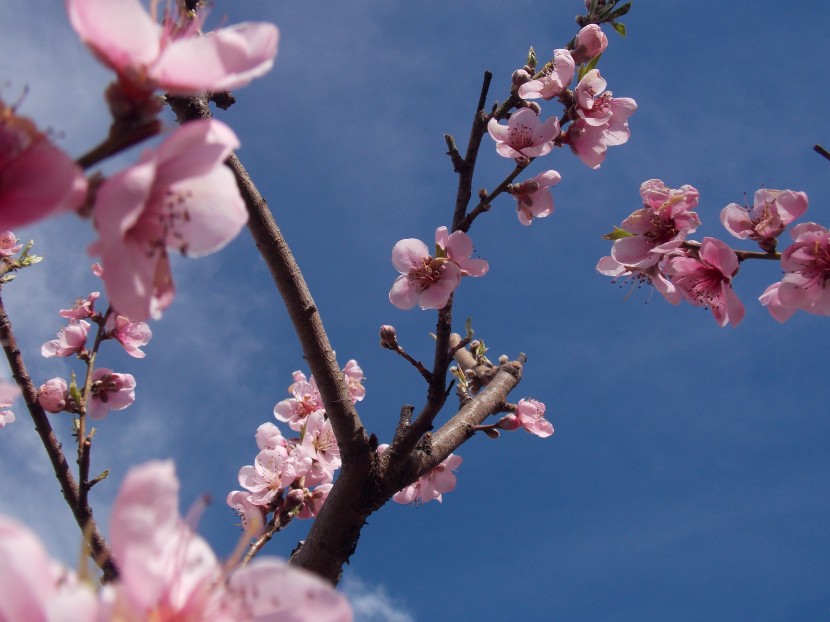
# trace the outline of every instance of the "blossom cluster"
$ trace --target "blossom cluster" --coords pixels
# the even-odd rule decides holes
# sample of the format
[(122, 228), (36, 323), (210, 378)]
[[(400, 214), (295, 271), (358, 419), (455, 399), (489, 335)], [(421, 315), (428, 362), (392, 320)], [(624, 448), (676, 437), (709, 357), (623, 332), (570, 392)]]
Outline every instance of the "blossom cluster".
[[(231, 491), (227, 497), (227, 503), (240, 515), (243, 527), (251, 537), (256, 537), (264, 531), (268, 514), (273, 513), (283, 524), (292, 518), (311, 518), (317, 515), (333, 485), (334, 473), (341, 465), (339, 449), (319, 391), (313, 377), (307, 378), (301, 371), (295, 371), (288, 390), (292, 397), (281, 401), (274, 408), (274, 417), (301, 435), (294, 438), (286, 438), (274, 423), (265, 423), (258, 427), (255, 437), (259, 451), (252, 465), (243, 466), (239, 472), (238, 480), (244, 491)], [(349, 360), (343, 369), (343, 379), (353, 403), (361, 401), (365, 395), (362, 370), (355, 360)]]
[(746, 310), (731, 286), (741, 260), (753, 256), (780, 260), (785, 275), (781, 281), (768, 287), (759, 299), (776, 320), (783, 322), (800, 309), (818, 315), (830, 315), (830, 296), (827, 285), (830, 280), (830, 239), (826, 228), (811, 222), (798, 224), (790, 231), (795, 242), (780, 254), (776, 254), (777, 239), (790, 224), (805, 213), (809, 202), (806, 193), (789, 190), (759, 189), (755, 194), (753, 207), (728, 204), (721, 212), (721, 223), (735, 238), (755, 240), (762, 252), (755, 254), (734, 250), (719, 239), (706, 236), (701, 243), (686, 239), (701, 223), (695, 210), (699, 197), (698, 191), (688, 184), (678, 189), (669, 188), (661, 180), (653, 179), (642, 183), (640, 191), (644, 206), (634, 212), (605, 238), (614, 240), (610, 255), (600, 260), (596, 269), (603, 274), (650, 284), (672, 304), (678, 304), (682, 298), (691, 304), (709, 308), (720, 325), (738, 325)]
[(112, 509), (110, 532), (112, 551), (118, 565), (118, 579), (96, 590), (91, 580), (82, 578), (49, 557), (40, 541), (27, 527), (0, 515), (0, 606), (0, 620), (72, 620), (76, 622), (144, 622), (148, 620), (218, 620), (236, 622), (255, 620), (310, 622), (349, 622), (353, 618), (348, 602), (323, 580), (304, 571), (289, 566), (277, 558), (261, 558), (241, 568), (233, 559), (230, 565), (221, 565), (210, 547), (181, 516), (178, 509), (179, 483), (171, 461), (158, 461), (136, 466), (127, 473)]
[[(89, 363), (92, 359), (88, 346), (89, 330), (93, 323), (99, 327), (100, 334), (95, 347), (103, 341), (111, 339), (117, 341), (128, 354), (135, 358), (143, 358), (145, 354), (141, 348), (149, 343), (153, 333), (145, 322), (134, 322), (125, 316), (116, 314), (109, 310), (103, 314), (95, 309), (95, 304), (100, 297), (100, 292), (91, 292), (86, 298), (78, 298), (70, 309), (60, 310), (60, 316), (68, 320), (67, 325), (60, 329), (56, 338), (43, 344), (40, 352), (45, 358), (75, 356)], [(37, 392), (37, 401), (43, 409), (51, 413), (66, 411), (76, 413), (84, 412), (94, 419), (102, 419), (112, 410), (123, 410), (135, 401), (136, 380), (130, 373), (118, 373), (108, 368), (99, 367), (92, 370), (87, 405), (78, 404), (70, 383), (61, 377), (52, 378), (40, 386)], [(93, 271), (97, 276), (103, 277), (101, 265), (94, 264)]]

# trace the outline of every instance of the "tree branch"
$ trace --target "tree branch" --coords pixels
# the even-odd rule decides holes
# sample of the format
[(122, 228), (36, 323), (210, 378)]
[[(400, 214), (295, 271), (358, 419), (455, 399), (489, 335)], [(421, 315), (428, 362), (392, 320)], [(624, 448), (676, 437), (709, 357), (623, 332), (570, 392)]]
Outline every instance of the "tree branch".
[(69, 466), (45, 412), (37, 401), (37, 392), (26, 368), (1, 297), (0, 298), (0, 338), (14, 379), (20, 388), (36, 430), (49, 458), (65, 499), (71, 510), (77, 523), (88, 542), (90, 556), (103, 572), (103, 578), (106, 583), (118, 578), (118, 570), (105, 540), (97, 528), (91, 507), (85, 501), (81, 502), (79, 487), (71, 473)]

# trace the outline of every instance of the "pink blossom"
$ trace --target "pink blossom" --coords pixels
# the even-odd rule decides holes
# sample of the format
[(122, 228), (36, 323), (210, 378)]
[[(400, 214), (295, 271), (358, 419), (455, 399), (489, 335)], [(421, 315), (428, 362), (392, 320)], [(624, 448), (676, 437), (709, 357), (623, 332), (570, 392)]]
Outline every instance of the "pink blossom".
[(127, 86), (127, 90), (139, 93), (162, 89), (169, 93), (182, 95), (238, 88), (269, 71), (277, 51), (278, 31), (272, 23), (243, 23), (200, 36), (198, 32), (204, 19), (204, 13), (186, 25), (177, 24), (166, 11), (159, 26), (156, 22), (157, 1), (152, 3), (153, 15), (148, 14), (138, 0), (65, 0), (71, 24), (84, 42), (102, 62), (117, 72), (120, 81)]
[(364, 400), (365, 395), (365, 389), (361, 383), (364, 377), (363, 372), (356, 360), (352, 359), (346, 363), (343, 369), (346, 385), (353, 403)]
[(672, 282), (684, 298), (693, 305), (709, 307), (720, 326), (725, 326), (730, 321), (734, 327), (744, 318), (744, 307), (732, 289), (730, 280), (738, 270), (739, 264), (736, 254), (725, 244), (719, 240), (706, 237), (695, 256), (687, 254), (673, 256), (668, 259), (667, 273), (671, 276)]
[(621, 264), (609, 255), (600, 259), (596, 267), (597, 271), (604, 275), (614, 277), (612, 283), (619, 279), (627, 280), (637, 284), (645, 284), (653, 286), (670, 304), (679, 304), (681, 298), (680, 294), (665, 274), (663, 268), (663, 262), (643, 268)]
[[(785, 306), (780, 300), (779, 291), (782, 282), (778, 282), (769, 286), (759, 298), (760, 303), (767, 308), (772, 316), (778, 321), (783, 323), (789, 319), (798, 309)], [(812, 305), (805, 310), (811, 311)]]
[(481, 259), (470, 259), (473, 252), (473, 245), (469, 236), (461, 231), (455, 231), (450, 235), (446, 226), (437, 228), (435, 238), (436, 246), (442, 254), (458, 265), (461, 270), (461, 275), (479, 277), (487, 273), (489, 267), (486, 261)]
[(231, 491), (226, 498), (227, 505), (231, 507), (237, 514), (241, 521), (241, 525), (247, 537), (252, 538), (256, 538), (264, 533), (266, 513), (263, 507), (252, 503), (248, 499), (249, 491)]
[(2, 621), (71, 622), (93, 622), (99, 620), (95, 594), (88, 583), (79, 581), (73, 573), (50, 558), (36, 535), (23, 525), (0, 515), (0, 617)]
[(175, 296), (167, 249), (172, 249), (190, 256), (200, 256), (218, 251), (235, 237), (247, 220), (247, 213), (233, 175), (222, 163), (238, 145), (237, 137), (225, 124), (214, 120), (202, 120), (183, 124), (156, 149), (144, 151), (139, 163), (110, 178), (99, 187), (93, 216), (100, 239), (89, 247), (90, 253), (101, 256), (108, 296), (116, 312), (140, 323), (150, 317), (158, 318)]
[(316, 517), (326, 500), (333, 486), (333, 483), (324, 483), (316, 486), (313, 490), (304, 489), (305, 494), (303, 503), (297, 517), (301, 519), (307, 519)]
[(294, 371), (294, 381), (288, 390), (294, 397), (279, 402), (274, 409), (274, 414), (277, 420), (288, 423), (289, 427), (297, 432), (301, 430), (307, 417), (314, 412), (324, 410), (322, 399), (313, 376), (309, 382), (301, 371)]
[(332, 473), (341, 466), (340, 451), (330, 422), (324, 415), (322, 411), (317, 411), (308, 416), (302, 435), (302, 445), (308, 455), (320, 463), (324, 468)]
[(775, 318), (781, 321), (788, 319), (795, 310), (803, 310), (816, 315), (830, 315), (830, 232), (823, 226), (807, 221), (796, 226), (790, 231), (795, 242), (782, 252), (781, 266), (785, 274), (777, 288), (777, 297), (768, 289), (765, 293), (768, 302), (764, 303), (762, 295), (762, 303), (766, 304)]
[(110, 410), (122, 410), (130, 406), (135, 400), (135, 389), (136, 383), (134, 377), (130, 374), (115, 373), (106, 368), (98, 368), (93, 371), (91, 395), (87, 413), (93, 419), (104, 419)]
[(598, 24), (588, 24), (580, 30), (575, 39), (574, 49), (572, 53), (575, 64), (584, 63), (604, 52), (608, 45), (608, 40)]
[[(553, 434), (554, 430), (552, 424), (544, 418), (545, 412), (545, 406), (542, 402), (531, 399), (521, 399), (516, 406), (514, 414), (505, 416), (508, 421), (507, 426), (514, 425), (517, 427), (521, 427), (530, 433), (538, 436), (544, 438)], [(504, 429), (511, 429), (509, 426)], [(515, 418), (515, 424), (512, 422)], [(499, 427), (503, 427), (500, 423)]]
[(749, 238), (757, 242), (766, 252), (774, 252), (776, 245), (776, 239), (792, 221), (801, 216), (807, 210), (808, 200), (806, 193), (787, 190), (776, 190), (761, 188), (755, 192), (753, 208), (742, 207), (734, 203), (728, 205), (721, 211), (721, 221), (725, 228), (734, 236), (741, 239)]
[(66, 357), (84, 350), (86, 343), (90, 323), (84, 320), (77, 321), (73, 320), (58, 332), (57, 339), (51, 340), (43, 344), (41, 350), (41, 355), (47, 358), (58, 356), (59, 357)]
[(37, 394), (37, 401), (44, 410), (51, 413), (57, 413), (66, 409), (69, 397), (68, 392), (68, 384), (64, 379), (57, 377), (49, 380), (39, 387)]
[(111, 316), (107, 323), (108, 336), (116, 339), (123, 347), (127, 354), (135, 358), (144, 358), (145, 354), (140, 348), (148, 343), (152, 337), (152, 332), (148, 325), (144, 322), (134, 322), (126, 317), (120, 315)]
[(463, 276), (482, 276), (488, 271), (489, 267), (486, 261), (481, 259), (471, 259), (473, 248), (472, 241), (466, 233), (457, 230), (450, 235), (446, 227), (438, 227), (435, 236), (437, 257), (433, 258), (424, 243), (416, 239), (406, 239), (398, 242), (392, 250), (392, 265), (402, 274), (396, 280), (389, 294), (390, 302), (402, 309), (410, 309), (418, 303), (422, 309), (439, 309), (444, 307)]
[(71, 309), (60, 310), (59, 315), (64, 318), (72, 320), (77, 320), (88, 319), (94, 315), (94, 303), (100, 296), (100, 292), (93, 292), (85, 299), (79, 299), (75, 301)]
[(0, 379), (0, 429), (6, 425), (15, 421), (15, 416), (13, 412), (6, 409), (10, 408), (13, 402), (20, 394), (20, 390), (17, 385)]
[(624, 144), (630, 137), (628, 119), (638, 107), (632, 98), (613, 98), (611, 91), (605, 91), (607, 84), (595, 68), (585, 74), (577, 86), (575, 92), (577, 119), (571, 123), (566, 135), (566, 140), (577, 155), (584, 163), (594, 169), (598, 168), (604, 160), (607, 147)]
[(645, 182), (641, 185), (640, 192), (645, 207), (634, 212), (622, 222), (620, 228), (634, 235), (617, 239), (612, 246), (611, 257), (623, 266), (646, 269), (657, 264), (663, 256), (679, 247), (685, 240), (687, 234), (694, 232), (700, 223), (698, 215), (693, 211), (698, 202), (698, 191), (690, 185), (685, 185), (678, 189), (668, 188), (661, 180), (653, 179)]
[(195, 620), (233, 622), (264, 620), (303, 622), (349, 622), (352, 618), (347, 601), (322, 580), (274, 558), (257, 559), (247, 566), (227, 572), (223, 570), (207, 543), (191, 530), (178, 513), (178, 483), (172, 462), (159, 460), (129, 470), (113, 507), (110, 532), (113, 553), (119, 564), (120, 578), (118, 583), (105, 588), (104, 600), (109, 618), (128, 622), (143, 622), (147, 620)]
[(9, 231), (0, 233), (0, 257), (10, 257), (20, 252), (23, 246), (19, 241), (13, 232)]
[(519, 221), (522, 225), (529, 226), (535, 218), (544, 218), (554, 211), (553, 196), (548, 189), (561, 181), (561, 175), (556, 170), (548, 170), (520, 183), (508, 187), (508, 191), (517, 199), (517, 212)]
[[(0, 230), (11, 229), (32, 223), (53, 215), (77, 209), (86, 198), (87, 182), (82, 170), (65, 154), (51, 143), (45, 135), (39, 132), (29, 119), (15, 115), (15, 111), (0, 100)], [(2, 257), (14, 253), (8, 245), (12, 240), (4, 237)]]
[(280, 447), (273, 449), (261, 450), (255, 459), (253, 466), (249, 465), (244, 466), (240, 469), (238, 479), (241, 486), (251, 492), (247, 498), (254, 505), (268, 506), (282, 490), (295, 479), (295, 471), (287, 459), (288, 455), (286, 450)]
[(527, 81), (520, 86), (518, 92), (519, 97), (526, 99), (544, 98), (546, 100), (550, 100), (565, 91), (573, 80), (575, 69), (575, 63), (568, 49), (555, 49), (553, 53), (551, 64), (538, 79)]
[(559, 134), (559, 120), (555, 117), (550, 117), (544, 123), (540, 122), (537, 114), (529, 108), (521, 108), (511, 114), (506, 126), (499, 123), (497, 119), (491, 118), (488, 124), (488, 131), (493, 139), (497, 142), (497, 153), (503, 157), (512, 158), (531, 158), (545, 155), (551, 151), (555, 139)]
[(442, 309), (447, 303), (450, 296), (460, 283), (462, 275), (460, 267), (454, 262), (445, 257), (433, 258), (422, 241), (410, 238), (398, 241), (392, 249), (392, 264), (401, 275), (395, 281), (389, 293), (389, 299), (392, 304), (401, 309), (409, 309), (418, 304), (423, 309)]
[(442, 503), (442, 493), (452, 492), (456, 485), (456, 476), (454, 472), (460, 465), (463, 459), (455, 454), (450, 454), (445, 460), (415, 482), (393, 495), (393, 501), (403, 504), (420, 504), (435, 500)]
[(275, 449), (279, 447), (287, 448), (287, 439), (285, 439), (277, 426), (273, 423), (267, 422), (259, 426), (256, 431), (255, 438), (257, 445), (260, 450), (267, 449)]

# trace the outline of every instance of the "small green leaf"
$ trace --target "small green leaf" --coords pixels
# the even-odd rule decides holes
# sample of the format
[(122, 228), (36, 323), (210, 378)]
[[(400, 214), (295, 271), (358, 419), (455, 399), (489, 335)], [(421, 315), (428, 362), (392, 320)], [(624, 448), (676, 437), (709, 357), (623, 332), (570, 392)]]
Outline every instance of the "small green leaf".
[(607, 240), (613, 241), (627, 237), (633, 236), (633, 234), (627, 231), (616, 226), (614, 226), (613, 231), (600, 237)]
[(465, 322), (466, 336), (468, 339), (472, 339), (474, 335), (474, 331), (472, 327), (472, 321), (471, 317), (468, 317)]
[(625, 38), (626, 34), (626, 28), (624, 24), (623, 23), (615, 22), (611, 22), (611, 24), (614, 29), (621, 37)]
[(633, 3), (629, 2), (624, 5), (613, 11), (608, 17), (608, 21), (612, 21), (617, 19), (627, 14), (631, 9)]

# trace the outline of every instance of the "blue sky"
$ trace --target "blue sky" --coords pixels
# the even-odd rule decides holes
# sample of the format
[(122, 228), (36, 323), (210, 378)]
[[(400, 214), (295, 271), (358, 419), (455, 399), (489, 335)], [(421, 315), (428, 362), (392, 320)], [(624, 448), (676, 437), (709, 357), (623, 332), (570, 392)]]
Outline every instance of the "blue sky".
[[(735, 286), (748, 311), (742, 325), (721, 329), (703, 308), (670, 305), (655, 293), (617, 288), (593, 269), (610, 245), (599, 237), (640, 205), (638, 186), (649, 177), (699, 188), (702, 226), (694, 237), (727, 237), (718, 220), (720, 209), (761, 187), (804, 190), (811, 200), (806, 219), (830, 225), (830, 164), (810, 150), (815, 142), (830, 146), (826, 120), (828, 85), (826, 38), (830, 9), (825, 3), (640, 1), (626, 18), (627, 40), (609, 32), (610, 46), (599, 67), (615, 95), (637, 100), (629, 144), (611, 149), (599, 172), (590, 170), (565, 149), (532, 164), (529, 175), (554, 167), (564, 178), (555, 189), (556, 213), (526, 229), (517, 222), (512, 200), (504, 197), (471, 231), (478, 255), (491, 263), (487, 277), (465, 280), (456, 298), (456, 319), (469, 317), (494, 354), (528, 354), (525, 377), (513, 396), (544, 400), (557, 433), (545, 440), (522, 433), (476, 438), (463, 447), (458, 488), (440, 504), (412, 508), (390, 504), (371, 517), (345, 576), (350, 595), (366, 605), (362, 620), (777, 620), (822, 619), (828, 615), (830, 424), (826, 378), (828, 320), (800, 313), (781, 326), (755, 301), (767, 285), (780, 279), (777, 265), (757, 262), (743, 265)], [(214, 18), (275, 21), (282, 33), (274, 72), (237, 93), (239, 103), (219, 117), (233, 126), (243, 143), (239, 155), (263, 191), (306, 276), (341, 362), (356, 357), (366, 373), (367, 398), (358, 409), (367, 427), (388, 441), (402, 403), (422, 404), (424, 384), (408, 365), (377, 346), (378, 326), (393, 323), (406, 350), (429, 360), (434, 313), (396, 310), (385, 297), (396, 274), (389, 261), (391, 247), (403, 237), (431, 240), (436, 227), (449, 224), (456, 186), (442, 134), (465, 144), (484, 69), (495, 73), (490, 98), (504, 100), (511, 72), (522, 64), (531, 43), (541, 58), (570, 39), (581, 2), (362, 2), (266, 0), (217, 4)], [(221, 555), (230, 553), (239, 535), (224, 499), (241, 467), (255, 458), (254, 431), (285, 395), (294, 369), (307, 369), (265, 267), (245, 232), (218, 256), (175, 262), (178, 298), (154, 329), (146, 360), (134, 361), (113, 347), (103, 353), (106, 365), (136, 375), (138, 402), (99, 424), (92, 470), (112, 470), (93, 497), (101, 523), (128, 466), (151, 458), (174, 457), (181, 477), (183, 507), (205, 492), (214, 499), (200, 528)], [(57, 2), (12, 0), (0, 7), (3, 98), (8, 102), (30, 86), (20, 111), (53, 130), (65, 150), (77, 156), (104, 135), (108, 124), (100, 96), (110, 77), (76, 41)], [(36, 382), (68, 373), (74, 362), (40, 359), (38, 348), (62, 326), (56, 311), (96, 287), (84, 249), (92, 238), (87, 224), (68, 216), (17, 233), (34, 239), (48, 260), (4, 288), (3, 296)], [(79, 537), (20, 405), (18, 422), (0, 431), (0, 510), (32, 524), (55, 554), (74, 561)], [(485, 142), (475, 186), (494, 188), (511, 166)], [(299, 522), (273, 541), (268, 552), (286, 556), (308, 528)], [(69, 420), (54, 422), (69, 445)], [(130, 152), (105, 170), (135, 159)]]

